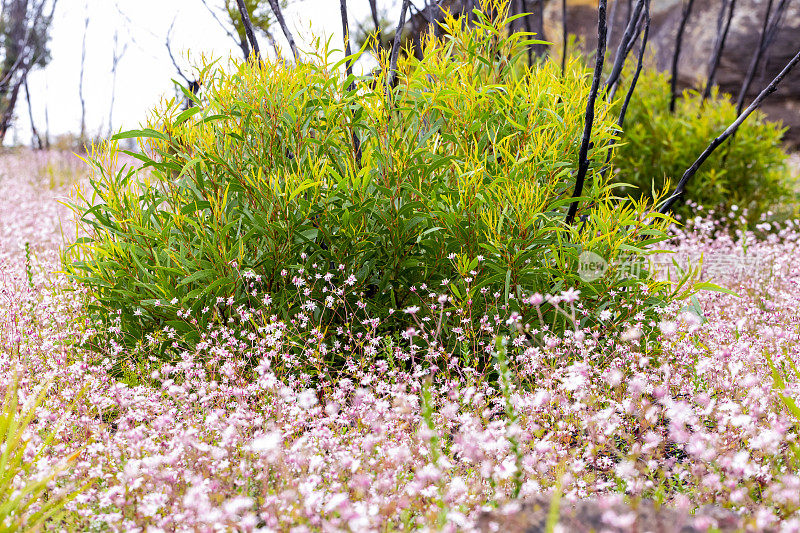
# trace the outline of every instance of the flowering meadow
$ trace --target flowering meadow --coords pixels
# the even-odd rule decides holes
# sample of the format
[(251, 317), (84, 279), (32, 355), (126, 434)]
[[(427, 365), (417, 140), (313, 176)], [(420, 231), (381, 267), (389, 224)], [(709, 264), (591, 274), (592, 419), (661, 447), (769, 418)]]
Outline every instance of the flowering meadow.
[[(517, 498), (558, 493), (564, 502), (602, 494), (635, 502), (645, 498), (690, 512), (706, 503), (736, 511), (751, 530), (800, 531), (800, 463), (796, 399), (800, 392), (797, 372), (800, 295), (800, 222), (768, 223), (729, 236), (708, 219), (697, 219), (675, 233), (669, 248), (685, 256), (758, 258), (750, 270), (715, 279), (739, 295), (705, 291), (661, 310), (659, 321), (644, 325), (635, 314), (622, 334), (605, 335), (602, 327), (568, 330), (560, 336), (515, 327), (516, 316), (497, 313), (472, 317), (467, 309), (448, 308), (448, 292), (426, 287), (428, 306), (402, 310), (418, 324), (399, 338), (378, 335), (378, 323), (361, 335), (340, 331), (328, 346), (307, 309), (325, 305), (323, 294), (347, 292), (349, 284), (334, 285), (321, 265), (286, 274), (309, 286), (307, 302), (290, 321), (268, 320), (256, 335), (245, 325), (253, 313), (270, 313), (269, 295), (259, 293), (260, 309), (237, 309), (237, 319), (204, 332), (201, 343), (169, 364), (137, 369), (139, 378), (111, 376), (111, 360), (146, 361), (147, 343), (135, 357), (124, 352), (101, 354), (83, 347), (93, 328), (83, 313), (83, 295), (60, 275), (59, 247), (72, 236), (69, 210), (60, 204), (81, 166), (66, 155), (21, 152), (0, 158), (0, 380), (5, 390), (18, 378), (20, 404), (48, 387), (25, 431), (27, 469), (14, 477), (10, 493), (57, 470), (43, 501), (78, 490), (49, 528), (88, 531), (297, 531), (471, 530), (485, 511), (511, 511)], [(556, 307), (575, 323), (583, 311), (579, 292), (568, 290), (556, 295), (530, 295), (528, 305)], [(299, 359), (307, 366), (333, 352), (346, 362), (340, 370), (293, 371)], [(446, 352), (447, 338), (473, 339), (474, 356)], [(630, 515), (606, 512), (608, 527), (631, 528)], [(160, 334), (180, 348), (180, 338), (167, 328)], [(4, 520), (25, 526), (26, 516), (12, 513)], [(720, 218), (735, 225), (741, 214), (733, 211)], [(478, 340), (512, 331), (494, 343)], [(648, 327), (659, 331), (656, 337), (641, 334)], [(713, 528), (713, 520), (705, 519), (697, 527)]]

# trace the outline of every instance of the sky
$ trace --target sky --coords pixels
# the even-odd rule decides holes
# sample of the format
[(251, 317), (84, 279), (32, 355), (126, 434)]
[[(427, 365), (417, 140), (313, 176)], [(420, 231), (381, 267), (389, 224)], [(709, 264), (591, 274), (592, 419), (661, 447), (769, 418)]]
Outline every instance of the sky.
[[(204, 54), (215, 58), (241, 57), (241, 51), (215, 20), (200, 0), (59, 0), (51, 32), (51, 62), (44, 68), (33, 71), (28, 75), (34, 122), (41, 132), (49, 121), (50, 136), (80, 131), (80, 106), (79, 87), (82, 43), (85, 32), (86, 46), (84, 85), (87, 131), (89, 135), (108, 134), (110, 118), (112, 131), (133, 129), (139, 126), (162, 97), (175, 95), (173, 79), (180, 79), (169, 57), (165, 43), (170, 26), (174, 22), (171, 40), (173, 53), (188, 76), (192, 65)], [(284, 13), (296, 40), (307, 46), (312, 34), (333, 37), (335, 43), (341, 42), (340, 0), (297, 0)], [(30, 124), (26, 102), (21, 95), (14, 129), (6, 136), (6, 144), (30, 142)], [(369, 3), (365, 0), (349, 0), (348, 5), (351, 28), (369, 17)], [(289, 58), (288, 47), (279, 28), (275, 26), (273, 33), (284, 48), (284, 55)], [(394, 9), (396, 2), (381, 1), (378, 5), (393, 6), (388, 16), (393, 19), (399, 16), (399, 5)], [(112, 74), (113, 56), (122, 54), (117, 66), (116, 83)], [(220, 5), (222, 0), (206, 0), (210, 6)], [(113, 113), (110, 117), (112, 92), (115, 96)], [(262, 51), (269, 44), (259, 38)], [(86, 16), (90, 22), (84, 33)], [(114, 42), (117, 35), (116, 53)]]

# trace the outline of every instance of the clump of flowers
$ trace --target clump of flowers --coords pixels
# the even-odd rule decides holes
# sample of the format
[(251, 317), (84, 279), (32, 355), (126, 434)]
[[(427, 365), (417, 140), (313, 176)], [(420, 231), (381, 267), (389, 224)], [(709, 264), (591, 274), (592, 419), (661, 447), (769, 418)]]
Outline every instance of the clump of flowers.
[[(648, 317), (611, 305), (585, 321), (584, 294), (572, 289), (519, 295), (516, 307), (507, 307), (501, 290), (477, 291), (487, 312), (476, 313), (449, 286), (417, 287), (419, 304), (395, 310), (410, 322), (401, 335), (381, 332), (381, 320), (360, 307), (358, 292), (342, 312), (341, 330), (324, 337), (314, 314), (351, 288), (343, 275), (337, 283), (320, 264), (287, 269), (286, 278), (311, 290), (285, 319), (265, 291), (257, 290), (258, 308), (216, 301), (226, 319), (196, 333), (200, 341), (190, 346), (168, 324), (136, 348), (119, 347), (102, 358), (81, 346), (96, 325), (87, 320), (75, 289), (58, 271), (59, 207), (50, 194), (11, 176), (23, 175), (13, 160), (1, 159), (0, 183), (11, 192), (0, 200), (0, 234), (0, 376), (17, 368), (22, 393), (49, 379), (53, 384), (28, 432), (32, 446), (42, 442), (55, 419), (66, 420), (42, 454), (50, 463), (77, 453), (75, 464), (51, 485), (55, 488), (94, 482), (70, 503), (61, 527), (172, 530), (281, 530), (296, 527), (362, 530), (423, 528), (472, 529), (481, 511), (559, 487), (566, 500), (596, 494), (621, 495), (631, 501), (647, 498), (684, 508), (713, 504), (735, 510), (753, 528), (800, 529), (798, 423), (785, 400), (798, 401), (800, 379), (790, 370), (797, 360), (800, 271), (793, 260), (800, 248), (800, 220), (781, 224), (762, 240), (750, 231), (712, 241), (702, 223), (677, 233), (670, 249), (689, 255), (738, 254), (760, 258), (762, 267), (743, 276), (716, 272), (713, 280), (738, 294), (700, 292), (695, 304), (675, 303)], [(164, 311), (192, 320), (197, 311), (165, 300)], [(149, 360), (164, 342), (177, 354), (169, 361)], [(602, 323), (626, 312), (618, 332), (606, 332)], [(555, 314), (569, 326), (557, 331), (548, 323)], [(773, 368), (782, 376), (778, 387)]]

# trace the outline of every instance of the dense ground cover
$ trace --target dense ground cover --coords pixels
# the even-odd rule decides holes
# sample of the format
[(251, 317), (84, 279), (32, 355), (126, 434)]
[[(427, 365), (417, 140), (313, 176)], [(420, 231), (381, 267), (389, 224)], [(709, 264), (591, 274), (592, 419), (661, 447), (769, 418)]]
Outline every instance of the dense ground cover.
[[(110, 377), (107, 363), (80, 345), (92, 332), (82, 313), (81, 298), (57, 271), (67, 211), (54, 198), (66, 194), (67, 156), (23, 154), (2, 156), (0, 169), (0, 380), (5, 389), (18, 374), (23, 400), (45, 382), (53, 383), (28, 430), (30, 459), (49, 430), (58, 426), (57, 436), (19, 485), (78, 452), (77, 458), (59, 476), (50, 496), (90, 480), (93, 484), (69, 505), (62, 525), (71, 530), (283, 530), (291, 528), (374, 530), (444, 526), (469, 529), (482, 511), (559, 486), (566, 499), (597, 493), (651, 498), (690, 510), (707, 502), (740, 511), (755, 529), (800, 530), (800, 459), (794, 453), (798, 424), (780, 397), (797, 398), (800, 382), (790, 368), (798, 358), (800, 271), (794, 261), (800, 246), (800, 222), (792, 221), (711, 239), (715, 224), (701, 220), (677, 234), (671, 247), (685, 257), (705, 256), (705, 268), (741, 296), (701, 292), (696, 303), (702, 318), (676, 305), (650, 326), (659, 328), (663, 342), (659, 350), (639, 336), (644, 325), (633, 315), (624, 334), (607, 339), (599, 328), (571, 331), (532, 343), (521, 333), (495, 354), (495, 382), (439, 351), (414, 349), (415, 338), (438, 335), (469, 336), (472, 330), (498, 331), (516, 316), (464, 317), (463, 326), (436, 333), (442, 295), (433, 289), (426, 299), (430, 308), (411, 309), (419, 324), (399, 341), (364, 334), (323, 346), (313, 325), (299, 313), (290, 321), (270, 320), (258, 336), (235, 320), (209, 331), (201, 343), (133, 386)], [(300, 346), (310, 359), (335, 350), (347, 361), (344, 373), (318, 376), (288, 371)], [(580, 294), (566, 292), (534, 305), (557, 306), (567, 315), (581, 315)], [(324, 270), (303, 275), (308, 284), (326, 284)], [(394, 361), (432, 362), (438, 373), (413, 362), (406, 373)], [(608, 515), (608, 522), (624, 524), (629, 516)], [(779, 369), (785, 383), (775, 380), (769, 361)], [(726, 218), (734, 222), (741, 214), (732, 211)], [(347, 291), (346, 283), (329, 290)]]

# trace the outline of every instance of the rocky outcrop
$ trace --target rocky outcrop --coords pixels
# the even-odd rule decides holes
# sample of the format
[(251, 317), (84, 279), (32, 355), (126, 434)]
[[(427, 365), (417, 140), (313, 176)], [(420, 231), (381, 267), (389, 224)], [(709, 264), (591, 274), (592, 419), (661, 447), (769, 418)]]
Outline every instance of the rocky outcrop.
[[(621, 497), (609, 497), (604, 499), (596, 498), (569, 503), (562, 500), (559, 506), (559, 519), (555, 531), (575, 533), (605, 532), (610, 533), (628, 533), (633, 531), (659, 533), (705, 533), (709, 531), (724, 533), (738, 531), (756, 530), (758, 524), (751, 524), (737, 515), (721, 508), (706, 506), (691, 514), (686, 510), (663, 506), (658, 508), (652, 501), (643, 501), (635, 508), (624, 503)], [(544, 533), (547, 527), (551, 496), (539, 496), (527, 501), (510, 503), (502, 510), (484, 513), (478, 520), (477, 530), (483, 532), (522, 533)], [(772, 531), (758, 527), (758, 531)]]
[[(716, 76), (716, 80), (722, 91), (737, 96), (741, 87), (754, 51), (758, 46), (760, 33), (767, 4), (766, 0), (737, 0), (729, 32)], [(703, 87), (708, 74), (716, 37), (722, 0), (696, 0), (685, 31), (679, 65), (678, 87)], [(786, 6), (775, 38), (761, 62), (744, 104), (749, 103), (800, 49), (800, 2), (789, 2)], [(663, 70), (669, 70), (683, 3), (679, 0), (651, 0), (652, 22), (648, 47), (653, 51), (649, 63)], [(795, 69), (782, 83), (778, 90), (765, 101), (762, 110), (773, 120), (781, 120), (789, 129), (785, 138), (788, 144), (800, 149), (800, 69)], [(583, 0), (568, 1), (568, 31), (578, 36), (586, 49), (594, 49), (597, 41), (597, 14), (596, 3)], [(629, 0), (617, 0), (621, 3), (615, 10), (613, 0), (609, 5), (608, 12), (616, 15), (610, 24), (612, 33), (609, 40), (609, 49), (614, 51), (623, 31), (629, 9)], [(545, 13), (545, 32), (551, 41), (560, 42), (561, 15), (559, 2), (550, 1)], [(775, 0), (772, 9), (774, 13), (779, 2)]]

